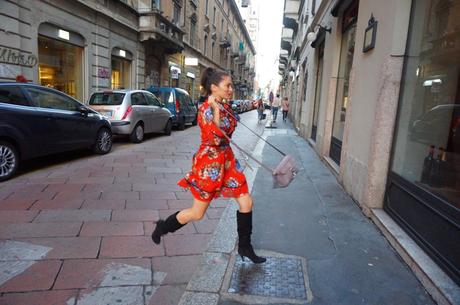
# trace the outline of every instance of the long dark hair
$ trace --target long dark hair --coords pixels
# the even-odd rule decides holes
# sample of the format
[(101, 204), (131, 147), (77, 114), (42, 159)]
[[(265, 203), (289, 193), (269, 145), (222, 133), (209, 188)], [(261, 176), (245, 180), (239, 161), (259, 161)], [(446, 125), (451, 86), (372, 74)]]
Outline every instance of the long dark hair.
[(203, 92), (202, 92), (205, 96), (209, 96), (211, 93), (211, 85), (216, 85), (217, 87), (224, 77), (229, 76), (230, 76), (227, 72), (208, 67), (204, 70), (201, 77), (201, 84)]

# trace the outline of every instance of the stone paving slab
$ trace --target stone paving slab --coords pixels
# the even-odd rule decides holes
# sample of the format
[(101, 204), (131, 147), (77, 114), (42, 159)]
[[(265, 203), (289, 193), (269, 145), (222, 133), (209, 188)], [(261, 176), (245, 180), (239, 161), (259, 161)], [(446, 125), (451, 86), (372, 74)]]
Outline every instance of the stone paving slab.
[(34, 211), (14, 210), (0, 210), (0, 223), (25, 223), (30, 222), (35, 218), (38, 213), (38, 211)]
[(116, 210), (120, 210), (125, 209), (126, 205), (126, 200), (122, 199), (116, 200), (110, 199), (112, 200), (96, 200), (86, 199), (88, 200), (84, 200), (83, 204), (81, 205), (81, 209), (97, 209)]
[(81, 199), (77, 198), (76, 199), (62, 200), (55, 199), (51, 200), (39, 200), (34, 203), (30, 208), (30, 210), (59, 210), (63, 209), (74, 210), (80, 209), (83, 204), (84, 200), (85, 199)]
[(150, 300), (146, 305), (177, 305), (185, 289), (185, 285), (161, 285), (156, 291)]
[(2, 199), (0, 205), (0, 210), (26, 210), (30, 208), (34, 203), (37, 200), (33, 199), (24, 199), (18, 200), (6, 199)]
[(163, 284), (168, 285), (187, 284), (191, 278), (194, 272), (199, 268), (199, 264), (201, 259), (201, 255), (189, 255), (187, 256), (164, 256), (156, 257), (152, 258), (152, 267), (155, 272), (163, 272), (167, 274), (166, 278), (164, 279)]
[[(47, 290), (51, 288), (58, 273), (60, 269), (62, 262), (54, 260), (49, 260), (45, 261), (40, 261), (36, 262), (31, 265), (21, 273), (16, 276), (0, 286), (0, 292), (19, 292), (43, 290)], [(7, 262), (7, 264), (11, 265), (24, 263), (19, 261), (17, 263)]]
[(50, 249), (45, 258), (48, 259), (57, 259), (86, 258), (96, 258), (99, 252), (100, 245), (101, 241), (101, 237), (55, 237), (51, 238), (36, 238), (20, 239), (20, 241), (30, 243), (35, 245), (39, 245), (49, 247)]
[(180, 301), (178, 305), (216, 305), (218, 304), (219, 296), (218, 294), (210, 293), (204, 293), (200, 292), (198, 293), (190, 292), (186, 291), (182, 296)]
[(164, 244), (166, 255), (170, 256), (183, 255), (188, 255), (199, 254), (203, 253), (209, 240), (211, 236), (210, 234), (201, 234), (179, 235), (169, 235), (169, 234), (163, 237), (162, 243)]
[(126, 203), (126, 208), (127, 210), (134, 209), (143, 209), (160, 210), (164, 210), (169, 209), (169, 207), (166, 199), (154, 199), (150, 200), (127, 200)]
[(45, 305), (69, 305), (74, 303), (68, 303), (68, 300), (76, 299), (78, 292), (77, 290), (51, 290), (49, 291), (23, 292), (19, 293), (6, 293), (0, 296), (0, 304), (5, 305)]
[(163, 245), (154, 245), (152, 241), (150, 236), (131, 236), (129, 237), (103, 237), (99, 257), (102, 258), (123, 258), (144, 257), (165, 256), (165, 251)]
[(204, 252), (198, 270), (194, 274), (191, 280), (187, 286), (187, 291), (212, 292), (216, 293), (220, 291), (222, 282), (226, 271), (230, 256), (222, 253), (218, 253)]
[(79, 232), (82, 225), (83, 224), (76, 222), (72, 223), (33, 223), (11, 224), (0, 224), (0, 239), (16, 238), (39, 237), (53, 237), (76, 236)]
[(55, 283), (54, 289), (78, 289), (96, 287), (125, 286), (152, 285), (152, 272), (150, 259), (79, 259), (77, 260), (66, 260), (63, 264)]
[(137, 222), (114, 222), (88, 222), (84, 223), (81, 231), (80, 236), (131, 236), (142, 235), (144, 234), (143, 227), (143, 223), (139, 221)]
[(118, 222), (131, 222), (144, 221), (142, 222), (149, 221), (153, 221), (157, 222), (159, 219), (159, 212), (154, 210), (142, 209), (137, 209), (135, 210), (114, 210), (112, 213), (111, 221)]
[(58, 223), (73, 222), (87, 222), (106, 221), (110, 221), (112, 210), (42, 210), (39, 214), (34, 220), (34, 222), (38, 223), (42, 223), (44, 222), (49, 223), (60, 222)]
[(143, 200), (147, 200), (166, 199), (176, 199), (176, 197), (175, 192), (155, 191), (140, 191), (140, 199)]
[(210, 234), (214, 232), (216, 228), (219, 221), (219, 219), (203, 219), (198, 222), (195, 222), (191, 225), (195, 226), (195, 227), (199, 234), (208, 233)]

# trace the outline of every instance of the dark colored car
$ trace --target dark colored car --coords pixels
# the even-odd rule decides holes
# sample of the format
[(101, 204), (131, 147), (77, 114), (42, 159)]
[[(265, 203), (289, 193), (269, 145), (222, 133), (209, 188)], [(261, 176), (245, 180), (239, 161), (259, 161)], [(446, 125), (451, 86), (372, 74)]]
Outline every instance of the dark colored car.
[(179, 130), (183, 130), (186, 124), (190, 123), (193, 125), (197, 125), (197, 108), (190, 97), (188, 93), (184, 90), (179, 88), (167, 87), (153, 87), (153, 86), (147, 89), (149, 91), (159, 98), (165, 104), (166, 108), (170, 111), (172, 115), (173, 125), (178, 127)]
[(0, 86), (0, 181), (6, 180), (13, 176), (22, 160), (84, 148), (91, 148), (96, 154), (105, 154), (111, 151), (112, 145), (112, 134), (110, 122), (103, 116), (87, 107), (73, 98), (61, 92), (41, 86), (31, 84), (7, 82), (2, 82)]

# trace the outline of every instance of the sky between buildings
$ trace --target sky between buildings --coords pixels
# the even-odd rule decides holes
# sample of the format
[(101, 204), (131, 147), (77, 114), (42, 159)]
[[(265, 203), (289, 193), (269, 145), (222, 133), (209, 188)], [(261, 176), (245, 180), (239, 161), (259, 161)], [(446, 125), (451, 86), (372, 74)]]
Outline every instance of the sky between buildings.
[(277, 88), (279, 81), (279, 76), (278, 72), (280, 45), (284, 4), (284, 0), (251, 0), (251, 2), (259, 12), (259, 34), (256, 58), (256, 69), (257, 73), (256, 77), (259, 82), (259, 85), (263, 90), (269, 83), (272, 90)]

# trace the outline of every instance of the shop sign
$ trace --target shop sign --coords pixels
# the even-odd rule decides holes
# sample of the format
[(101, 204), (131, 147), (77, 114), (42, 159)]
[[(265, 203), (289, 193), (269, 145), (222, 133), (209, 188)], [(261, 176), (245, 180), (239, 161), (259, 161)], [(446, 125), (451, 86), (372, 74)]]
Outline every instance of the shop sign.
[(185, 57), (185, 65), (188, 66), (198, 66), (198, 58)]
[(173, 66), (170, 68), (171, 74), (171, 79), (179, 79), (179, 75), (181, 72), (180, 68), (178, 68)]
[(195, 74), (190, 72), (187, 72), (186, 76), (187, 74), (187, 77), (194, 79), (195, 79)]
[(17, 65), (30, 67), (34, 67), (38, 62), (38, 60), (36, 56), (32, 54), (25, 53), (15, 50), (7, 48), (1, 47), (0, 48), (0, 62)]

